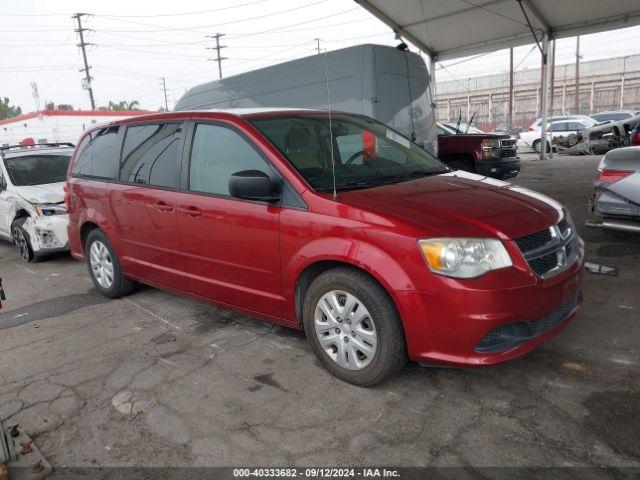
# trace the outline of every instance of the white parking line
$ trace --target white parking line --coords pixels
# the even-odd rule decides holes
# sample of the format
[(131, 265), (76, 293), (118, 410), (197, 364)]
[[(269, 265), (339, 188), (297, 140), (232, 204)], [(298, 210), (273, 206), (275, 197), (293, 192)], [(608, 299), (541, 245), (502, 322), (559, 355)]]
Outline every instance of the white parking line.
[(168, 325), (177, 330), (181, 330), (182, 329), (178, 326), (165, 319), (143, 307), (132, 300), (128, 298), (124, 298), (122, 299), (134, 305), (138, 308), (154, 318)]

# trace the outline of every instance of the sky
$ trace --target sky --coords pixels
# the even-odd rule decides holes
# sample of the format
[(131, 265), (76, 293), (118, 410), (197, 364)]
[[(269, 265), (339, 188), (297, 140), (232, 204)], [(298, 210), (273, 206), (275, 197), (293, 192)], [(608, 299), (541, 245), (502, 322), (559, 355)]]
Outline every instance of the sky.
[[(90, 109), (88, 94), (81, 86), (82, 58), (72, 14), (78, 12), (91, 14), (82, 18), (86, 42), (91, 43), (87, 50), (97, 106), (106, 106), (110, 102), (138, 100), (142, 108), (155, 110), (165, 104), (161, 77), (165, 78), (170, 110), (187, 88), (218, 77), (217, 63), (213, 61), (215, 40), (207, 37), (221, 32), (222, 56), (227, 57), (222, 63), (223, 75), (227, 76), (316, 53), (318, 38), (322, 49), (333, 50), (363, 43), (394, 45), (398, 43), (390, 29), (351, 0), (187, 0), (182, 2), (117, 0), (102, 1), (84, 0), (0, 0), (0, 97), (7, 97), (26, 112), (37, 110), (30, 83), (37, 83), (41, 106), (48, 100), (58, 104), (71, 104), (77, 109)], [(582, 61), (640, 54), (640, 26), (581, 37)], [(508, 71), (508, 49), (474, 58), (451, 60), (438, 65), (437, 80), (449, 80)], [(540, 67), (540, 54), (532, 45), (514, 48), (514, 63), (519, 69)], [(575, 62), (575, 37), (556, 41), (556, 65)]]

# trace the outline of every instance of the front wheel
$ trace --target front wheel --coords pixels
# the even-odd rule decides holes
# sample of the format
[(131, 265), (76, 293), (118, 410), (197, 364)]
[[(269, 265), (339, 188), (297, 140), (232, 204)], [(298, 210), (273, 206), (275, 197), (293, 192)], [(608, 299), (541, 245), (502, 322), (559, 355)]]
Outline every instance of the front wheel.
[(26, 262), (31, 262), (37, 259), (36, 258), (31, 244), (29, 235), (24, 228), (23, 225), (27, 218), (18, 218), (12, 224), (12, 238), (15, 246), (22, 260)]
[(303, 322), (305, 331), (312, 348), (326, 369), (339, 378), (350, 383), (362, 386), (372, 386), (385, 380), (400, 370), (407, 361), (404, 333), (399, 316), (391, 299), (382, 286), (364, 272), (346, 267), (329, 270), (318, 276), (311, 284), (305, 296), (303, 312)]

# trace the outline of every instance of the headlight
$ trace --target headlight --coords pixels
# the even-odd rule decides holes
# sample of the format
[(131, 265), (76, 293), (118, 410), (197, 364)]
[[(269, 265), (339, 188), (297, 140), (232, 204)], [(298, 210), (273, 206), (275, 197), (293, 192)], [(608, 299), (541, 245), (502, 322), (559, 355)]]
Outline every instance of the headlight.
[(63, 215), (68, 213), (67, 207), (65, 203), (61, 203), (57, 204), (33, 204), (33, 206), (36, 211), (38, 215), (42, 216)]
[(483, 157), (490, 157), (499, 156), (500, 143), (500, 139), (484, 139), (482, 142)]
[(482, 142), (483, 147), (490, 148), (499, 148), (500, 146), (500, 139), (484, 139)]
[(419, 240), (419, 245), (427, 264), (432, 272), (440, 275), (458, 278), (472, 278), (480, 276), (489, 271), (512, 266), (512, 261), (502, 242), (497, 239), (467, 238), (438, 238)]

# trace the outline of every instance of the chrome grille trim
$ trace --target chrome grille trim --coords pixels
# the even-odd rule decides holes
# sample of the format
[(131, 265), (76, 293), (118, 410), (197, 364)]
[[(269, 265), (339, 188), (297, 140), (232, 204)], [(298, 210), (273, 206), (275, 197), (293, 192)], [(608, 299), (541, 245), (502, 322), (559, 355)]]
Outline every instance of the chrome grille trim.
[[(551, 278), (561, 273), (569, 268), (577, 261), (579, 254), (579, 238), (571, 224), (565, 218), (556, 225), (549, 227), (548, 232), (550, 240), (540, 246), (527, 250), (522, 248), (527, 244), (527, 238), (531, 236), (539, 235), (545, 231), (535, 233), (515, 240), (516, 243), (532, 271), (539, 277), (544, 279)], [(555, 254), (555, 262), (552, 262), (550, 257)], [(553, 265), (550, 269), (547, 267)]]

